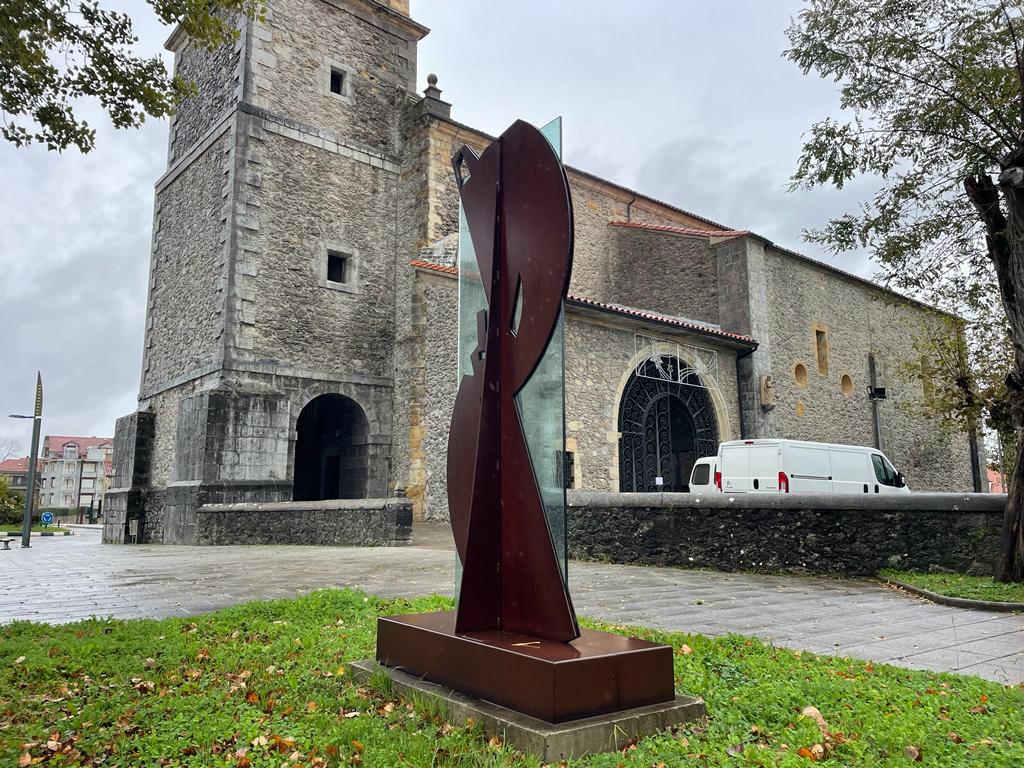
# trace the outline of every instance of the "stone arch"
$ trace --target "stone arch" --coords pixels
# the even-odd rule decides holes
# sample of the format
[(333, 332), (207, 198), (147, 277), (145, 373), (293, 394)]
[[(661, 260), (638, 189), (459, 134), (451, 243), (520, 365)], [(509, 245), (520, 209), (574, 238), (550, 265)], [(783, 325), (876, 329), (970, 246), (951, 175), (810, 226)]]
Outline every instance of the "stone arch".
[[(620, 491), (687, 491), (690, 470), (696, 458), (716, 453), (721, 434), (728, 434), (728, 423), (722, 424), (723, 402), (715, 402), (716, 389), (692, 372), (679, 382), (679, 371), (686, 363), (676, 357), (674, 344), (671, 354), (660, 355), (647, 353), (638, 360), (626, 377), (618, 402), (616, 423), (618, 428), (618, 482)], [(655, 477), (663, 477), (664, 486), (656, 485)]]
[(317, 396), (308, 402), (297, 415), (293, 489), (293, 501), (363, 498), (367, 496), (370, 457), (369, 426), (365, 412), (355, 400), (340, 394), (329, 393)]

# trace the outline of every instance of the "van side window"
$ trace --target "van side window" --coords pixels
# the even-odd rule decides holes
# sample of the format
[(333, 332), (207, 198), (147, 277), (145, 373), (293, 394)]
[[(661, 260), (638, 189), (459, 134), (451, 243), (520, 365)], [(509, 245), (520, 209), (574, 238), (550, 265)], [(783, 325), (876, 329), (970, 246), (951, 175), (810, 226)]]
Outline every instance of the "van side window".
[(699, 463), (694, 466), (693, 472), (691, 480), (691, 484), (696, 485), (708, 485), (710, 481), (710, 465), (705, 463)]
[(872, 454), (872, 459), (875, 475), (879, 483), (889, 486), (896, 487), (896, 472), (888, 462), (880, 455), (876, 454)]

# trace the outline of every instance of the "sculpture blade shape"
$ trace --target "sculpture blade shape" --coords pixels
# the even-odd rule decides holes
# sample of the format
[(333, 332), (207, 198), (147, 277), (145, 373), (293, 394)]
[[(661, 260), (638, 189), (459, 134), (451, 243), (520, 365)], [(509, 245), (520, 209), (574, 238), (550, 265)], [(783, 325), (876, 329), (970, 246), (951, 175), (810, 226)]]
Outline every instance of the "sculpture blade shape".
[(449, 506), (456, 546), (463, 566), (456, 632), (500, 629), (566, 642), (580, 636), (575, 614), (557, 562), (516, 399), (552, 341), (571, 273), (573, 240), (570, 192), (561, 162), (543, 135), (530, 124), (518, 120), (479, 156), (465, 146), (452, 159), (488, 305), (478, 319), (478, 344), (472, 355), (472, 373), (463, 377), (456, 397), (449, 442), (448, 469)]

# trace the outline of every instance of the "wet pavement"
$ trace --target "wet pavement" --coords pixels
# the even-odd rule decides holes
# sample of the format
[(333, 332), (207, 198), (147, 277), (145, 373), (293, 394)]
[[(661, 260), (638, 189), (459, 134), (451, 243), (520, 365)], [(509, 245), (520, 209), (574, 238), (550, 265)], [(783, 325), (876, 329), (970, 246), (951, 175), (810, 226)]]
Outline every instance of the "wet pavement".
[[(936, 605), (867, 581), (725, 573), (593, 563), (570, 562), (570, 588), (577, 613), (614, 622), (711, 635), (737, 633), (756, 636), (780, 646), (826, 654), (857, 657), (911, 668), (963, 672), (1006, 683), (1024, 683), (1024, 615), (977, 611)], [(454, 556), (449, 528), (437, 525), (417, 525), (412, 546), (399, 548), (343, 548), (287, 546), (232, 546), (218, 547), (101, 545), (99, 528), (77, 528), (71, 537), (33, 538), (31, 548), (0, 551), (0, 623), (21, 620), (61, 623), (96, 616), (131, 618), (191, 615), (251, 600), (283, 598), (326, 587), (352, 587), (385, 597), (403, 597), (453, 592)]]

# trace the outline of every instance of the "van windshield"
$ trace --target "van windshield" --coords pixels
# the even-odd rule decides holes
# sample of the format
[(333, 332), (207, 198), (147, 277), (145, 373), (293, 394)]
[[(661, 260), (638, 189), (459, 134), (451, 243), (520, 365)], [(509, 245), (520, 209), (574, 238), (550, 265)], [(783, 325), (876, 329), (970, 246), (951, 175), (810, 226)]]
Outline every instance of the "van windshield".
[(691, 480), (691, 485), (708, 485), (710, 481), (710, 465), (706, 463), (697, 463), (694, 467)]

